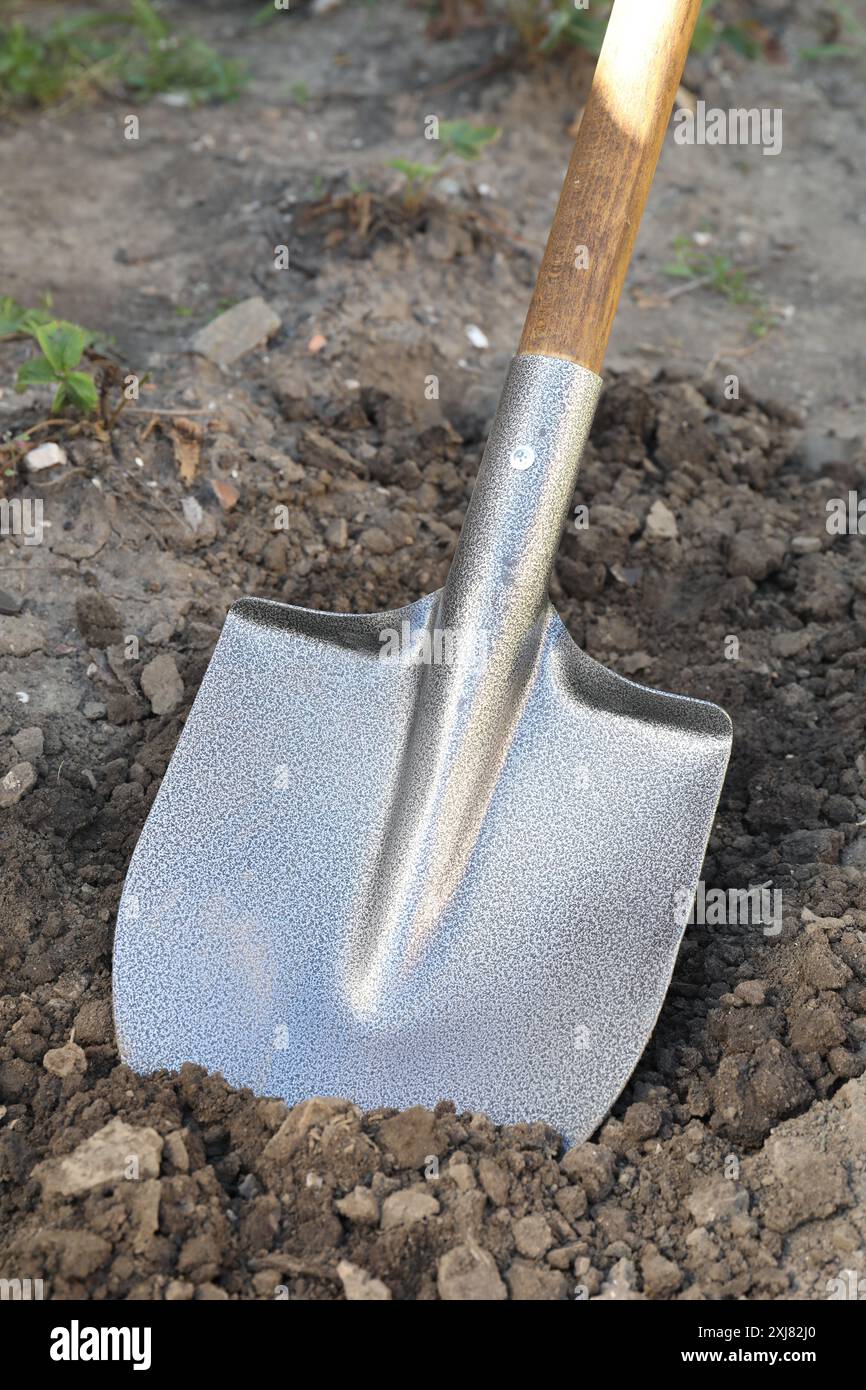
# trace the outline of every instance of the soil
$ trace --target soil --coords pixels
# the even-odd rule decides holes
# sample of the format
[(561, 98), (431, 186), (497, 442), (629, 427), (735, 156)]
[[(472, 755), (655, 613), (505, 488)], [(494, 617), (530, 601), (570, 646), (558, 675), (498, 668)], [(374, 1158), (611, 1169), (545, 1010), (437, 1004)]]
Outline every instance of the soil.
[[(126, 866), (231, 602), (246, 593), (343, 611), (397, 607), (440, 585), (447, 571), (567, 150), (568, 85), (560, 69), (470, 76), (490, 56), (490, 34), (470, 28), (443, 44), (428, 41), (422, 14), (394, 5), (296, 18), (292, 58), (314, 94), (306, 106), (286, 104), (287, 80), (272, 30), (251, 31), (238, 3), (175, 8), (251, 61), (255, 81), (237, 106), (186, 111), (155, 102), (143, 109), (140, 146), (125, 147), (114, 102), (20, 120), (2, 155), (17, 166), (2, 213), (18, 247), (6, 290), (27, 304), (51, 287), (58, 312), (114, 333), (120, 358), (150, 378), (106, 438), (64, 425), (39, 435), (65, 447), (68, 461), (29, 480), (20, 454), (3, 479), (6, 495), (44, 499), (45, 541), (0, 540), (0, 777), (15, 768), (0, 815), (4, 884), (0, 916), (0, 1278), (42, 1278), (52, 1299), (828, 1298), (841, 1280), (866, 1278), (866, 754), (866, 578), (862, 535), (828, 532), (827, 502), (866, 488), (859, 289), (843, 285), (859, 187), (850, 177), (830, 203), (808, 183), (832, 178), (845, 153), (807, 128), (809, 93), (820, 92), (830, 131), (844, 124), (858, 69), (811, 71), (803, 97), (797, 17), (780, 36), (784, 59), (770, 69), (724, 55), (701, 61), (687, 79), (710, 103), (735, 84), (740, 103), (778, 85), (804, 143), (772, 180), (755, 150), (750, 211), (795, 243), (784, 274), (805, 286), (810, 218), (834, 245), (804, 306), (747, 356), (714, 351), (744, 328), (741, 309), (702, 290), (662, 302), (672, 223), (688, 200), (688, 231), (719, 206), (733, 238), (746, 194), (702, 152), (667, 149), (575, 499), (590, 519), (564, 536), (552, 594), (573, 635), (595, 658), (644, 683), (718, 701), (735, 722), (732, 761), (703, 872), (704, 919), (688, 927), (666, 1006), (633, 1079), (596, 1137), (568, 1152), (544, 1125), (497, 1126), (452, 1107), (359, 1113), (348, 1100), (311, 1098), (290, 1111), (193, 1067), (141, 1079), (118, 1062), (111, 1016), (111, 935)], [(421, 224), (406, 226), (388, 201), (389, 175), (370, 175), (382, 227), (367, 239), (336, 213), (304, 217), (326, 189), (346, 195), (354, 174), (404, 153), (429, 101), (500, 123), (504, 139)], [(189, 350), (191, 337), (228, 300), (263, 295), (283, 324), (268, 346), (221, 370)], [(45, 418), (44, 394), (0, 395), (6, 439)], [(764, 885), (760, 919), (713, 911), (721, 895)], [(782, 286), (771, 239), (759, 247), (769, 295)], [(27, 348), (0, 344), (2, 381), (10, 381)], [(805, 356), (818, 324), (837, 357)], [(291, 270), (273, 271), (273, 245), (291, 244)], [(662, 369), (637, 346), (649, 337), (663, 347)], [(768, 189), (798, 218), (792, 232)]]

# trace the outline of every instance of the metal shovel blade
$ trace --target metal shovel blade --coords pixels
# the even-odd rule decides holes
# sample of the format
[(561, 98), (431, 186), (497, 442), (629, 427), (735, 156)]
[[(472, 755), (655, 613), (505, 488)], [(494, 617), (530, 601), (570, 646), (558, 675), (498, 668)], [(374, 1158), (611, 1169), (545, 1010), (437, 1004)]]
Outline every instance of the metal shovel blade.
[(294, 1103), (310, 1095), (344, 1094), (365, 1107), (434, 1104), (443, 1097), (502, 1122), (543, 1119), (573, 1141), (588, 1136), (605, 1115), (642, 1053), (663, 1002), (696, 885), (729, 753), (731, 723), (716, 706), (643, 688), (603, 668), (575, 645), (546, 597), (546, 586), (599, 380), (571, 363), (525, 356), (514, 360), (446, 588), (396, 612), (364, 616), (319, 613), (252, 598), (233, 607), (134, 855), (118, 915), (114, 982), (117, 1031), (124, 1060), (142, 1073), (194, 1060), (255, 1091)]

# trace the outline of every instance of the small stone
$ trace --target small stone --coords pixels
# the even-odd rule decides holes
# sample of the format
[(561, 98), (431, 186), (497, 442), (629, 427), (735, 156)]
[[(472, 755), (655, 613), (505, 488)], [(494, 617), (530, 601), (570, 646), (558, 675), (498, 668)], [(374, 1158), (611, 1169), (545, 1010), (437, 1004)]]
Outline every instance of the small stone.
[(369, 1187), (357, 1186), (347, 1196), (335, 1202), (335, 1207), (340, 1214), (353, 1223), (361, 1225), (377, 1225), (379, 1221), (379, 1205), (375, 1196)]
[(842, 824), (854, 822), (857, 815), (855, 805), (849, 797), (837, 794), (833, 794), (828, 797), (823, 806), (823, 812), (827, 819), (836, 824)]
[(26, 616), (14, 616), (2, 615), (0, 619), (0, 656), (8, 656), (22, 657), (44, 649), (47, 639), (44, 625), (34, 618)]
[(591, 1201), (598, 1201), (609, 1193), (612, 1187), (615, 1167), (614, 1153), (603, 1145), (584, 1143), (569, 1150), (560, 1161), (560, 1168), (570, 1179), (580, 1182)]
[(85, 718), (91, 721), (94, 721), (105, 718), (107, 711), (105, 704), (99, 701), (87, 701), (84, 705), (82, 711)]
[(381, 1146), (393, 1155), (398, 1169), (422, 1169), (430, 1156), (439, 1157), (443, 1148), (441, 1140), (437, 1137), (435, 1116), (432, 1112), (417, 1105), (386, 1120), (380, 1126), (378, 1136)]
[(466, 1192), (474, 1189), (476, 1185), (474, 1172), (467, 1156), (461, 1152), (452, 1155), (447, 1168), (447, 1175), (454, 1183), (460, 1192)]
[(14, 596), (3, 590), (0, 590), (0, 615), (9, 616), (17, 615), (20, 611), (22, 606), (22, 600)]
[(479, 326), (474, 324), (468, 324), (465, 328), (466, 337), (473, 346), (481, 350), (486, 349), (489, 345), (489, 340), (487, 336)]
[(502, 1301), (507, 1299), (507, 1289), (499, 1274), (495, 1261), (489, 1253), (471, 1240), (452, 1249), (439, 1259), (437, 1271), (437, 1285), (440, 1298), (444, 1301)]
[(220, 366), (228, 366), (249, 352), (265, 343), (281, 326), (281, 319), (258, 295), (234, 305), (203, 328), (193, 337), (192, 349)]
[(184, 687), (173, 657), (168, 654), (160, 654), (149, 662), (141, 672), (141, 689), (149, 701), (154, 715), (162, 715), (170, 713), (177, 707), (183, 697)]
[(172, 638), (174, 631), (174, 625), (167, 621), (157, 621), (146, 635), (146, 639), (149, 644), (156, 646), (164, 645)]
[(803, 655), (815, 643), (815, 630), (807, 627), (790, 631), (783, 631), (775, 633), (770, 637), (769, 646), (773, 654), (784, 659), (794, 658)]
[(831, 1047), (844, 1043), (846, 1039), (846, 1029), (835, 1010), (825, 1003), (819, 1003), (815, 1008), (803, 1008), (795, 1018), (790, 1030), (790, 1044), (794, 1050), (803, 1054), (819, 1053), (824, 1055)]
[(759, 980), (750, 980), (738, 982), (733, 994), (746, 1005), (755, 1006), (760, 1006), (764, 1004), (766, 998), (767, 982)]
[(29, 472), (33, 473), (40, 472), (53, 467), (65, 465), (69, 460), (65, 450), (55, 442), (47, 442), (32, 449), (25, 454), (25, 463)]
[(81, 1230), (62, 1230), (51, 1233), (51, 1243), (57, 1251), (61, 1273), (69, 1279), (85, 1280), (94, 1274), (105, 1262), (111, 1253), (112, 1248), (109, 1242), (94, 1233)]
[(162, 1190), (160, 1182), (155, 1177), (142, 1181), (131, 1182), (125, 1190), (124, 1195), (133, 1229), (133, 1250), (139, 1254), (146, 1252), (150, 1247), (152, 1239), (158, 1231)]
[(643, 1298), (636, 1290), (636, 1272), (634, 1264), (630, 1259), (623, 1257), (616, 1262), (609, 1273), (597, 1297), (600, 1301), (633, 1301)]
[(337, 1267), (337, 1273), (343, 1285), (347, 1301), (384, 1301), (391, 1300), (392, 1296), (390, 1289), (380, 1280), (374, 1277), (358, 1266), (346, 1260), (341, 1260)]
[(17, 804), (35, 785), (38, 779), (36, 771), (30, 762), (21, 762), (13, 766), (0, 782), (0, 810)]
[(581, 1247), (580, 1243), (572, 1242), (570, 1244), (561, 1246), (551, 1250), (546, 1257), (546, 1261), (552, 1268), (565, 1271), (572, 1267)]
[(49, 1050), (44, 1055), (42, 1062), (44, 1069), (50, 1073), (61, 1078), (76, 1074), (81, 1075), (87, 1070), (87, 1061), (84, 1051), (77, 1043), (70, 1041), (61, 1048)]
[(792, 538), (790, 549), (795, 554), (806, 554), (815, 553), (821, 550), (822, 546), (822, 542), (819, 537), (806, 535), (797, 535)]
[(747, 529), (736, 533), (731, 540), (728, 553), (727, 570), (731, 577), (746, 577), (758, 583), (780, 568), (784, 561), (786, 552), (786, 543), (781, 538), (769, 536), (757, 531)]
[(667, 505), (660, 499), (656, 499), (653, 503), (646, 518), (644, 532), (650, 539), (673, 540), (678, 537), (678, 529), (676, 517)]
[(180, 1274), (186, 1273), (197, 1283), (213, 1280), (219, 1272), (221, 1257), (221, 1246), (215, 1235), (210, 1232), (200, 1230), (186, 1240), (178, 1253), (177, 1268)]
[(644, 650), (630, 652), (619, 658), (618, 665), (627, 675), (633, 675), (645, 670), (652, 666), (653, 662), (651, 655)]
[(81, 1007), (75, 1017), (75, 1040), (83, 1046), (103, 1044), (111, 1039), (113, 1031), (111, 1004), (107, 999), (89, 999)]
[(336, 549), (344, 549), (348, 542), (348, 526), (345, 518), (339, 518), (332, 521), (325, 530), (325, 539), (328, 545)]
[(824, 1144), (794, 1136), (776, 1136), (767, 1143), (767, 1152), (777, 1181), (767, 1192), (764, 1220), (769, 1229), (785, 1232), (808, 1220), (825, 1220), (839, 1210), (851, 1206), (852, 1198), (848, 1175), (844, 1164), (828, 1152)]
[(75, 619), (77, 629), (89, 647), (105, 649), (123, 642), (123, 632), (121, 616), (114, 604), (98, 591), (88, 590), (76, 598), (75, 609)]
[(176, 1130), (167, 1135), (164, 1142), (164, 1155), (177, 1171), (184, 1173), (189, 1172), (190, 1166), (189, 1154), (182, 1131)]
[(12, 739), (12, 743), (23, 761), (29, 762), (42, 756), (44, 749), (44, 739), (42, 729), (36, 726), (29, 726), (20, 730)]
[(313, 385), (309, 375), (295, 364), (279, 367), (272, 382), (272, 386), (283, 416), (290, 421), (309, 420), (313, 415)]
[(567, 1282), (564, 1274), (558, 1270), (540, 1267), (527, 1261), (517, 1259), (513, 1262), (509, 1269), (507, 1277), (512, 1299), (516, 1301), (557, 1301), (565, 1299), (567, 1295)]
[(479, 1179), (482, 1187), (493, 1205), (497, 1207), (504, 1207), (507, 1202), (509, 1189), (509, 1182), (508, 1175), (499, 1163), (486, 1156), (482, 1156), (479, 1161), (478, 1170)]
[(363, 530), (359, 537), (360, 544), (367, 550), (374, 554), (381, 555), (391, 555), (397, 547), (392, 537), (380, 527), (375, 526)]
[(749, 1213), (749, 1194), (745, 1188), (728, 1179), (720, 1176), (702, 1185), (686, 1199), (686, 1206), (698, 1226), (709, 1227), (729, 1220), (737, 1215)]
[(664, 1257), (654, 1244), (648, 1244), (644, 1249), (641, 1260), (641, 1267), (644, 1291), (650, 1298), (667, 1299), (681, 1287), (683, 1277), (678, 1265)]
[(834, 863), (838, 861), (841, 847), (844, 843), (844, 835), (841, 831), (828, 829), (808, 830), (804, 829), (793, 832), (783, 837), (780, 846), (780, 850), (783, 860), (790, 863), (804, 864), (815, 863)]
[(187, 1281), (175, 1279), (172, 1279), (166, 1287), (164, 1298), (167, 1301), (190, 1301), (193, 1299), (195, 1290), (193, 1285)]
[(32, 1173), (41, 1182), (44, 1195), (76, 1196), (103, 1186), (114, 1185), (128, 1180), (133, 1175), (140, 1179), (158, 1177), (163, 1146), (162, 1137), (152, 1128), (131, 1126), (116, 1116), (67, 1156), (39, 1163)]
[(273, 1297), (276, 1289), (281, 1286), (283, 1277), (279, 1271), (272, 1269), (264, 1269), (257, 1272), (251, 1280), (252, 1286), (256, 1293), (269, 1298)]
[(429, 1194), (417, 1188), (407, 1188), (394, 1193), (385, 1199), (382, 1211), (381, 1228), (385, 1230), (404, 1225), (410, 1225), (438, 1214), (440, 1209), (439, 1202)]
[(544, 1216), (539, 1213), (535, 1213), (514, 1221), (512, 1226), (516, 1247), (519, 1253), (531, 1259), (537, 1259), (544, 1255), (555, 1243), (548, 1223)]
[(569, 1184), (558, 1190), (555, 1198), (556, 1206), (568, 1222), (573, 1225), (585, 1215), (588, 1207), (588, 1202), (586, 1193), (580, 1184)]
[(182, 510), (184, 518), (192, 531), (197, 532), (202, 524), (205, 516), (203, 508), (195, 497), (187, 495), (182, 500)]
[(640, 1142), (657, 1134), (661, 1123), (661, 1113), (659, 1107), (646, 1102), (636, 1102), (628, 1108), (623, 1118), (624, 1133), (630, 1141)]
[(821, 929), (812, 927), (802, 961), (803, 978), (807, 984), (818, 990), (835, 990), (843, 988), (852, 978), (852, 971), (835, 952)]

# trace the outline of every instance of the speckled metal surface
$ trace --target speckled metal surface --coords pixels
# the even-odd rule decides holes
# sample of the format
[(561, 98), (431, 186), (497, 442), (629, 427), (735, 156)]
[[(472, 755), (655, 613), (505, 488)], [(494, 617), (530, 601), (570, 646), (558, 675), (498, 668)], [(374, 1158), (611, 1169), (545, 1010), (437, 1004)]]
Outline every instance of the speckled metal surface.
[(249, 598), (233, 607), (130, 866), (118, 917), (114, 970), (116, 1023), (123, 1057), (140, 1072), (197, 1061), (256, 1091), (294, 1102), (315, 1094), (347, 1095), (363, 1106), (433, 1104), (444, 1097), (503, 1122), (544, 1119), (573, 1141), (591, 1134), (621, 1090), (647, 1042), (667, 989), (725, 772), (731, 737), (729, 718), (714, 705), (645, 689), (608, 671), (577, 648), (547, 599), (548, 581), (600, 387), (598, 377), (566, 361), (525, 356), (512, 363), (446, 588), (396, 612), (366, 616), (325, 614)]

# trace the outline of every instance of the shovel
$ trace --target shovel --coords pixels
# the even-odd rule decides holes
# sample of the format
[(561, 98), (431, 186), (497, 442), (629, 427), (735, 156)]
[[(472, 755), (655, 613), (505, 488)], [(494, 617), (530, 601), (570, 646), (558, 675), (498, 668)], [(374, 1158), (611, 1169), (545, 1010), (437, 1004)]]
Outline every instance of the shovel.
[(196, 1061), (239, 1086), (292, 1103), (317, 1094), (348, 1096), (365, 1108), (433, 1105), (443, 1098), (500, 1122), (544, 1120), (573, 1141), (590, 1136), (621, 1091), (646, 1045), (664, 1000), (701, 866), (730, 750), (730, 719), (713, 704), (647, 689), (606, 669), (577, 648), (548, 599), (548, 582), (601, 386), (598, 372), (701, 0), (616, 0), (517, 355), (512, 362), (445, 588), (394, 612), (355, 615), (319, 612), (249, 597), (233, 605), (130, 865), (119, 912), (114, 957), (115, 1018), (122, 1058), (139, 1073)]

